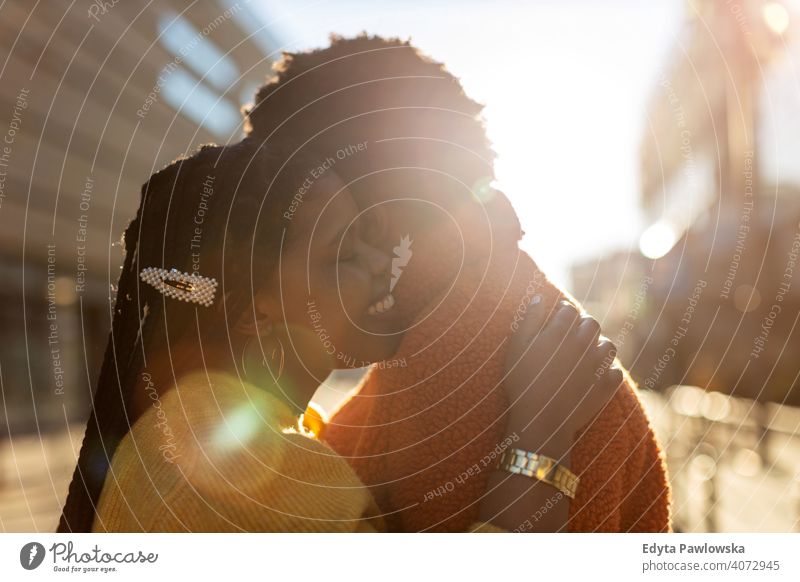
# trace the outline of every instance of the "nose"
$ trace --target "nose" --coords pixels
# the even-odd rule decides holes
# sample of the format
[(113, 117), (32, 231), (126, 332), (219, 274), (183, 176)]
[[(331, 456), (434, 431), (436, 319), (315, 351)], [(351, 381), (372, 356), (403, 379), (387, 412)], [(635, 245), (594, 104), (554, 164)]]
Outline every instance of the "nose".
[(388, 273), (390, 267), (391, 261), (390, 257), (383, 251), (359, 239), (356, 243), (356, 250), (371, 274), (375, 277)]

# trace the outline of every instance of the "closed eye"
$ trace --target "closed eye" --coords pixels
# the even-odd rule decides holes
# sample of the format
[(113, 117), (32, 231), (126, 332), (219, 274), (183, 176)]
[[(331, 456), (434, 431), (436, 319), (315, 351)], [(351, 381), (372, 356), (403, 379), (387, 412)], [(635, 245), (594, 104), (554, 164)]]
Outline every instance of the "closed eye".
[(337, 241), (335, 250), (336, 252), (336, 260), (339, 262), (343, 262), (351, 260), (355, 257), (355, 235), (353, 227), (342, 232)]

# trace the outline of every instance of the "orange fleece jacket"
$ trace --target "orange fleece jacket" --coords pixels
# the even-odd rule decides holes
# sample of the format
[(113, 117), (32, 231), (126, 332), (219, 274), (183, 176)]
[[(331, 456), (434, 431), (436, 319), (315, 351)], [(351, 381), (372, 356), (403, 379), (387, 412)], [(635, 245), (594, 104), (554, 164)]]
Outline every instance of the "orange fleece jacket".
[[(363, 482), (372, 487), (376, 499), (388, 516), (388, 528), (397, 531), (463, 531), (477, 519), (479, 503), (498, 452), (508, 445), (505, 423), (509, 404), (501, 384), (505, 369), (505, 343), (522, 316), (537, 317), (541, 326), (560, 299), (577, 302), (553, 285), (517, 245), (521, 233), (516, 216), (504, 196), (500, 192), (487, 207), (466, 206), (448, 223), (416, 237), (412, 244), (413, 254), (394, 291), (398, 306), (413, 322), (402, 341), (393, 363), (372, 368), (356, 393), (339, 408), (327, 426), (324, 437), (334, 450), (348, 459)], [(576, 532), (669, 532), (671, 495), (662, 451), (627, 371), (624, 380), (609, 403), (590, 425), (579, 432), (571, 457), (572, 470), (581, 477), (577, 497), (570, 505), (568, 531)]]

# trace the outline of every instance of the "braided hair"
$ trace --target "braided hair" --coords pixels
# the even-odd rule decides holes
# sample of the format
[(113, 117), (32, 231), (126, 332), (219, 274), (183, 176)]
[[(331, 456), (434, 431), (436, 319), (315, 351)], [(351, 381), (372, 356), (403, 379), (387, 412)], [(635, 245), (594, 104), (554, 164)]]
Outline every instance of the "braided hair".
[[(213, 335), (219, 342), (228, 321), (234, 321), (252, 305), (253, 281), (265, 281), (276, 267), (282, 234), (287, 224), (282, 214), (310, 168), (319, 166), (312, 153), (293, 154), (250, 137), (229, 146), (203, 145), (190, 157), (181, 157), (153, 175), (142, 187), (140, 205), (123, 238), (125, 257), (118, 283), (109, 337), (80, 453), (57, 529), (58, 532), (89, 532), (92, 528), (98, 500), (116, 448), (136, 419), (131, 414), (132, 391), (149, 355), (171, 353), (171, 347), (202, 334), (204, 353)], [(218, 279), (219, 285), (214, 304), (209, 308), (170, 299), (138, 279), (143, 267), (173, 268)], [(230, 344), (220, 342), (221, 352)], [(236, 366), (233, 355), (227, 363)]]

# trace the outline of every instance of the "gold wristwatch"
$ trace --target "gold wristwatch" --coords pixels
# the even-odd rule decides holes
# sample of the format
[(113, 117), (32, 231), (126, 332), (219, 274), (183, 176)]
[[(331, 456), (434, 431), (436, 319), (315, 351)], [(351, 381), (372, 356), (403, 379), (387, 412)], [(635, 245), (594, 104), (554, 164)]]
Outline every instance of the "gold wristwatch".
[(519, 449), (511, 448), (505, 450), (499, 459), (498, 468), (517, 474), (540, 480), (554, 486), (570, 498), (574, 499), (579, 481), (578, 476), (552, 458)]

